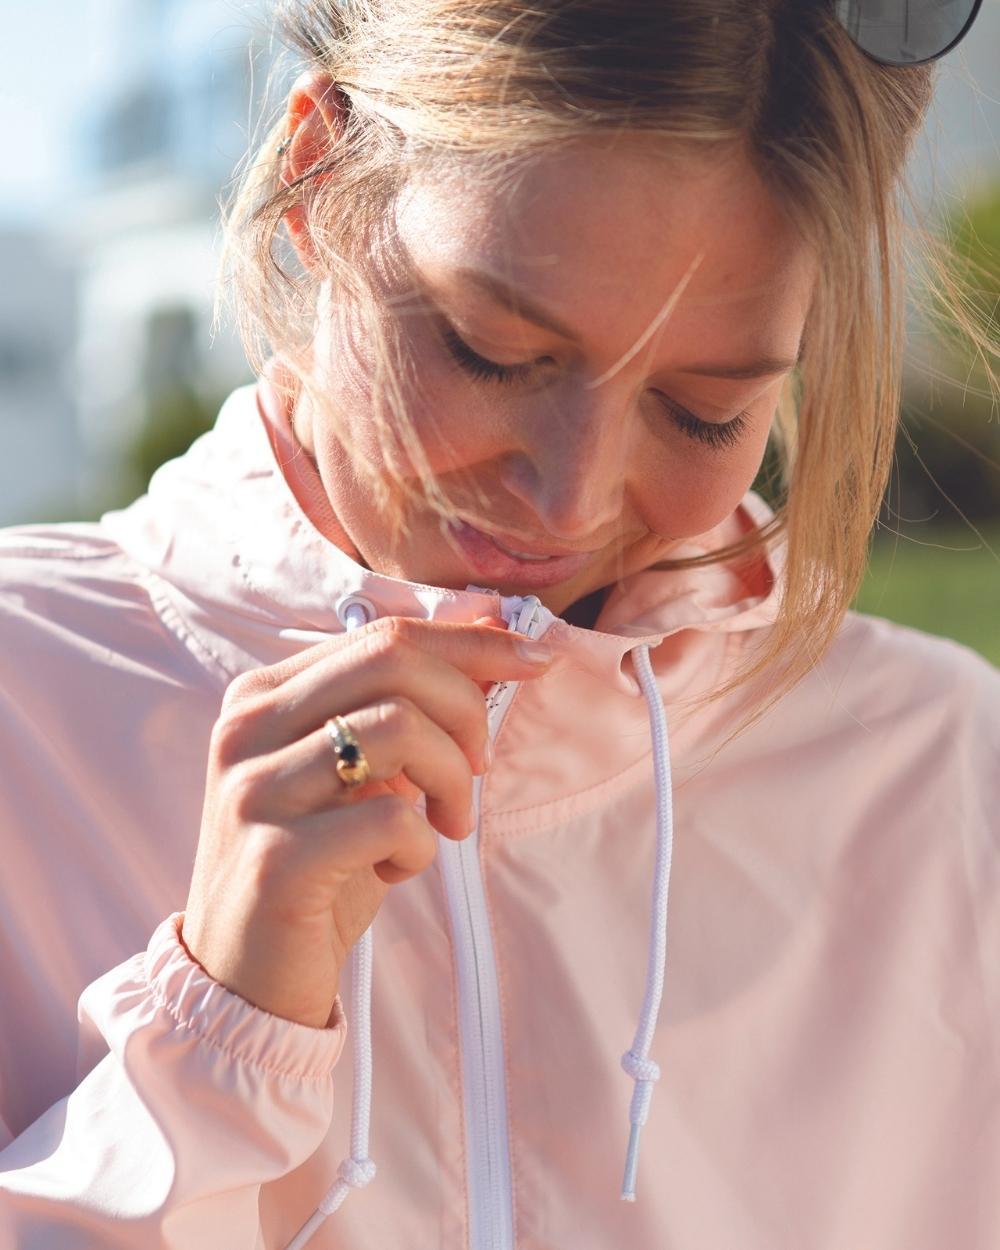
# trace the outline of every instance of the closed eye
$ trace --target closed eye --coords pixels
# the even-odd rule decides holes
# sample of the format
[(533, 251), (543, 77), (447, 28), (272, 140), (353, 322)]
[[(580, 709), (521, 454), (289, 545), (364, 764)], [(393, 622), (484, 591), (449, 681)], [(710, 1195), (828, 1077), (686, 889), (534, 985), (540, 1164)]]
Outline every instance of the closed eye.
[(750, 413), (742, 411), (729, 421), (721, 423), (703, 421), (665, 396), (659, 395), (660, 402), (664, 405), (679, 428), (691, 437), (716, 448), (733, 446), (740, 442), (748, 427), (750, 420)]
[(489, 360), (476, 353), (455, 331), (452, 327), (448, 326), (442, 332), (442, 336), (449, 351), (458, 364), (469, 374), (480, 379), (510, 384), (515, 382), (528, 380), (535, 367), (533, 362), (510, 365), (503, 365)]
[[(528, 381), (538, 365), (550, 358), (543, 358), (539, 361), (507, 365), (489, 360), (473, 350), (449, 324), (442, 328), (442, 338), (451, 356), (464, 371), (478, 380), (509, 385)], [(733, 446), (740, 442), (750, 422), (750, 414), (743, 410), (729, 421), (722, 423), (704, 421), (665, 396), (658, 393), (659, 400), (669, 413), (676, 426), (689, 437), (717, 449)]]

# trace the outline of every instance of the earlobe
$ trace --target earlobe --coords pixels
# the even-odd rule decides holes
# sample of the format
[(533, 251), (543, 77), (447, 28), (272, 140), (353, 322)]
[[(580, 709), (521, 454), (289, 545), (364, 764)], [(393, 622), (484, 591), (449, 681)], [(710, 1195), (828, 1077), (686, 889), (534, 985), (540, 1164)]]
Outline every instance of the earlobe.
[[(324, 72), (310, 70), (299, 77), (289, 93), (280, 177), (285, 186), (290, 185), (324, 160), (335, 148), (345, 129), (349, 101), (330, 75)], [(303, 205), (299, 202), (287, 211), (284, 218), (290, 238), (304, 265), (311, 267), (315, 260), (315, 254)], [(329, 173), (315, 176), (314, 182), (319, 183), (335, 176)]]

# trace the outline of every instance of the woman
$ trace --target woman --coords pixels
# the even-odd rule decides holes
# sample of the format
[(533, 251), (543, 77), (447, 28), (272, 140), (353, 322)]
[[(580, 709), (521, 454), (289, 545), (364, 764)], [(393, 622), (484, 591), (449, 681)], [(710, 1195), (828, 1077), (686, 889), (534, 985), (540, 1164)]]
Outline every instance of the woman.
[[(308, 61), (227, 219), (227, 280), (259, 380), (229, 396), (212, 431), (156, 473), (146, 495), (95, 524), (17, 527), (2, 534), (4, 819), (1, 1241), (4, 1246), (635, 1248), (985, 1249), (996, 1244), (999, 1126), (997, 825), (1000, 676), (968, 648), (849, 611), (891, 464), (899, 373), (897, 186), (932, 90), (930, 66), (877, 62), (829, 4), (397, 1), (303, 5), (290, 34)], [(751, 489), (770, 447), (779, 509)], [(271, 261), (282, 224), (299, 263), (296, 278)], [(667, 879), (671, 870), (670, 963), (665, 976)]]

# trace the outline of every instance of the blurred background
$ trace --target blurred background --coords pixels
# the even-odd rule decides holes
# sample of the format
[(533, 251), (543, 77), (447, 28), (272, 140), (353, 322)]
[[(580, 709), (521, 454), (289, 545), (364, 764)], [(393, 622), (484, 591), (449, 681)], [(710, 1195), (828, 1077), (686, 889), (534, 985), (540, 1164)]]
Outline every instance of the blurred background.
[[(219, 246), (218, 205), (244, 155), (278, 48), (271, 38), (269, 0), (40, 0), (6, 7), (0, 44), (0, 126), (8, 156), (0, 167), (0, 526), (94, 519), (142, 494), (154, 469), (211, 426), (226, 394), (253, 377), (231, 325), (212, 333), (213, 282)], [(911, 300), (906, 383), (894, 474), (873, 536), (870, 572), (855, 607), (967, 643), (1000, 665), (1000, 412), (994, 409), (981, 360)], [(986, 0), (972, 33), (939, 63), (937, 98), (914, 154), (910, 176), (920, 210), (947, 224), (955, 243), (969, 305), (996, 342), (1000, 299), (1000, 0)], [(295, 75), (291, 65), (276, 78), (269, 100), (279, 102)], [(981, 268), (970, 278), (966, 258)]]

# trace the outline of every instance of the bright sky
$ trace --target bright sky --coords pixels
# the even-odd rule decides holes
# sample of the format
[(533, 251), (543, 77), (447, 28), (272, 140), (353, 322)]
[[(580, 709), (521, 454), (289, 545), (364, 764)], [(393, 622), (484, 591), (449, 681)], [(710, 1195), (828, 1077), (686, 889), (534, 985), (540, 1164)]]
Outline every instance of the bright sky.
[(0, 132), (4, 137), (5, 158), (0, 164), (0, 220), (23, 220), (39, 212), (46, 214), (63, 179), (61, 165), (72, 158), (72, 146), (64, 132), (76, 109), (76, 102), (85, 94), (92, 72), (87, 5), (66, 0), (45, 0), (41, 3), (15, 3), (5, 6), (0, 54)]

